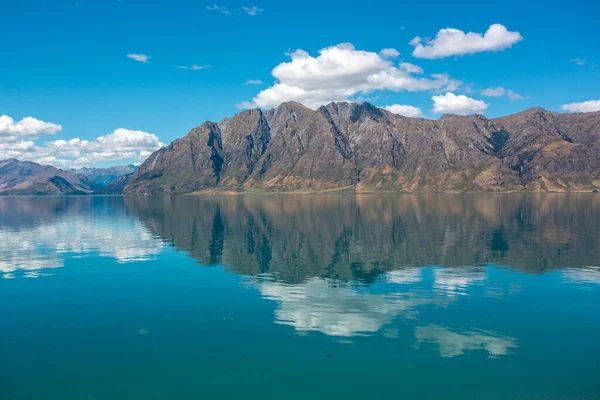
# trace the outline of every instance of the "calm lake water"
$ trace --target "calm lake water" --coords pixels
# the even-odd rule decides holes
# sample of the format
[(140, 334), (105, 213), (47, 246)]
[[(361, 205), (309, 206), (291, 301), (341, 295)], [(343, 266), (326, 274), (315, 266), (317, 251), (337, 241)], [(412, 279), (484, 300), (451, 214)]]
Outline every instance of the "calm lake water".
[(0, 198), (0, 399), (7, 399), (313, 399), (600, 399), (600, 194), (505, 194), (501, 195), (388, 195), (335, 196), (81, 197)]

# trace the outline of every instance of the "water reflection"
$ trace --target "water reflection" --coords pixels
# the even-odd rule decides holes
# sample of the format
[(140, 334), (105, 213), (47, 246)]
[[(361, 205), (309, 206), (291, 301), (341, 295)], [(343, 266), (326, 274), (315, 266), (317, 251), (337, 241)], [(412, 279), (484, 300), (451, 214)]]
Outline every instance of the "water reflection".
[(244, 275), (265, 299), (275, 302), (274, 320), (278, 324), (291, 327), (299, 334), (314, 332), (343, 339), (380, 334), (387, 338), (398, 337), (398, 322), (405, 323), (413, 330), (417, 347), (433, 342), (442, 357), (453, 357), (477, 350), (484, 351), (491, 357), (506, 356), (518, 347), (518, 340), (501, 326), (495, 331), (476, 320), (460, 329), (440, 324), (436, 318), (424, 318), (423, 312), (464, 307), (462, 300), (471, 296), (475, 302), (482, 296), (498, 301), (521, 292), (519, 278), (501, 282), (488, 276), (490, 265), (504, 265), (519, 273), (540, 274), (550, 270), (563, 270), (565, 279), (592, 281), (599, 270), (579, 267), (597, 263), (600, 255), (600, 195), (536, 195), (505, 195), (305, 196), (177, 197), (164, 198), (126, 197), (126, 204), (153, 233), (187, 252), (201, 264), (223, 264), (228, 270)]
[(393, 322), (407, 322), (416, 339), (416, 346), (434, 343), (442, 357), (454, 357), (479, 349), (494, 357), (506, 356), (519, 345), (510, 332), (498, 332), (474, 326), (458, 329), (422, 315), (428, 311), (464, 307), (464, 301), (476, 296), (499, 300), (520, 292), (522, 286), (518, 278), (502, 282), (490, 276), (490, 265), (499, 265), (522, 274), (538, 274), (556, 270), (564, 281), (591, 284), (600, 284), (600, 268), (596, 266), (600, 255), (600, 195), (515, 194), (510, 195), (293, 196), (42, 198), (0, 198), (0, 272), (4, 278), (43, 276), (62, 266), (67, 258), (95, 255), (110, 257), (119, 262), (145, 261), (159, 257), (167, 243), (187, 253), (201, 265), (218, 265), (243, 276), (247, 286), (275, 304), (274, 319), (277, 324), (292, 327), (296, 333), (316, 332), (329, 336), (344, 338), (380, 334), (387, 338), (397, 338), (400, 330)]
[(288, 285), (261, 277), (254, 282), (263, 297), (278, 303), (275, 315), (277, 323), (292, 326), (298, 331), (318, 331), (330, 336), (349, 337), (375, 333), (398, 316), (405, 319), (417, 319), (419, 307), (429, 305), (445, 306), (446, 302), (443, 298), (433, 297), (417, 292), (394, 292), (386, 294), (375, 294), (364, 290), (360, 290), (347, 283), (321, 278), (312, 278), (302, 284)]
[[(456, 332), (449, 328), (433, 324), (421, 325), (426, 322), (419, 313), (428, 308), (444, 309), (458, 301), (457, 296), (470, 294), (469, 288), (474, 285), (482, 285), (486, 277), (482, 268), (461, 268), (445, 269), (435, 268), (413, 268), (391, 271), (380, 277), (379, 291), (374, 292), (363, 286), (326, 278), (312, 278), (301, 284), (286, 284), (275, 280), (273, 276), (264, 274), (248, 279), (265, 298), (276, 302), (275, 323), (291, 326), (298, 332), (315, 331), (331, 336), (342, 337), (366, 336), (381, 331), (385, 338), (397, 338), (397, 329), (390, 326), (394, 319), (412, 322), (417, 347), (422, 343), (436, 343), (441, 357), (452, 357), (483, 348), (492, 358), (508, 354), (510, 349), (517, 348), (517, 340), (494, 332), (475, 329)], [(431, 275), (434, 279), (424, 279), (424, 275)], [(397, 285), (414, 285), (409, 287)]]
[(416, 347), (418, 348), (423, 343), (433, 343), (438, 346), (440, 355), (447, 358), (461, 355), (468, 351), (480, 350), (482, 349), (486, 351), (490, 357), (495, 358), (506, 355), (513, 349), (517, 348), (517, 340), (513, 338), (505, 336), (500, 336), (494, 332), (489, 331), (469, 330), (462, 332), (455, 332), (446, 327), (437, 325), (428, 325), (415, 327), (415, 336), (417, 340)]
[(570, 268), (563, 272), (563, 276), (568, 280), (577, 283), (585, 283), (600, 284), (600, 267), (590, 266), (584, 266), (586, 267), (574, 268)]
[(481, 284), (486, 278), (486, 272), (484, 268), (480, 267), (463, 267), (459, 268), (455, 267), (454, 268), (440, 269), (436, 269), (434, 273), (435, 278), (433, 288), (435, 291), (442, 292), (450, 296), (461, 295), (466, 295), (468, 287), (474, 284)]
[(2, 217), (0, 225), (0, 272), (3, 278), (14, 278), (20, 271), (23, 277), (32, 278), (50, 275), (49, 269), (62, 267), (67, 257), (84, 257), (91, 253), (113, 258), (120, 263), (149, 260), (161, 252), (163, 245), (162, 241), (156, 238), (133, 216), (126, 214), (120, 198), (62, 198), (57, 197), (41, 199), (20, 198), (6, 198), (0, 200), (0, 209)]
[[(383, 273), (407, 267), (434, 265), (446, 267), (478, 267), (490, 264), (508, 265), (525, 272), (540, 273), (550, 269), (577, 268), (586, 265), (597, 265), (600, 255), (600, 194), (540, 194), (446, 195), (277, 196), (139, 197), (129, 197), (125, 199), (128, 208), (156, 235), (186, 251), (202, 264), (224, 264), (230, 269), (248, 276), (269, 272), (285, 283), (300, 283), (315, 276), (350, 281), (372, 282)], [(467, 283), (456, 280), (451, 271), (441, 271), (437, 289), (452, 291)], [(460, 279), (483, 280), (486, 271), (471, 269), (468, 274), (461, 272)]]

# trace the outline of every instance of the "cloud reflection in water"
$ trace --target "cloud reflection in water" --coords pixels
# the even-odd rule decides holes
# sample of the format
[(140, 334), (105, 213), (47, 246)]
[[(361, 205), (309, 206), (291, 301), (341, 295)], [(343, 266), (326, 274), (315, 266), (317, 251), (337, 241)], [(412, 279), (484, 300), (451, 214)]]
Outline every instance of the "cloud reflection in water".
[(458, 356), (463, 354), (467, 351), (481, 350), (482, 349), (488, 352), (489, 356), (493, 358), (509, 354), (510, 349), (517, 348), (517, 340), (513, 338), (499, 335), (494, 332), (477, 330), (469, 330), (462, 332), (456, 332), (446, 327), (432, 324), (425, 326), (417, 326), (415, 329), (415, 336), (417, 340), (416, 346), (418, 349), (421, 343), (433, 343), (439, 346), (439, 351), (441, 356), (446, 358)]
[(416, 293), (411, 292), (387, 294), (374, 294), (360, 291), (348, 284), (332, 280), (314, 277), (304, 283), (296, 285), (288, 285), (272, 281), (265, 281), (257, 283), (259, 290), (264, 298), (278, 302), (278, 307), (275, 313), (276, 323), (293, 326), (297, 331), (318, 331), (331, 336), (348, 337), (375, 333), (385, 325), (390, 323), (394, 317), (414, 318), (417, 308), (421, 306), (439, 303), (443, 303), (443, 299), (423, 297)]
[(32, 227), (17, 228), (13, 227), (0, 227), (0, 270), (5, 278), (14, 278), (17, 271), (24, 271), (23, 277), (34, 278), (45, 275), (38, 271), (42, 270), (63, 267), (66, 252), (70, 257), (96, 253), (102, 256), (113, 258), (120, 263), (149, 260), (161, 252), (164, 245), (162, 241), (155, 238), (141, 223), (131, 219), (116, 219), (106, 220), (89, 216), (80, 216), (76, 217), (65, 218)]

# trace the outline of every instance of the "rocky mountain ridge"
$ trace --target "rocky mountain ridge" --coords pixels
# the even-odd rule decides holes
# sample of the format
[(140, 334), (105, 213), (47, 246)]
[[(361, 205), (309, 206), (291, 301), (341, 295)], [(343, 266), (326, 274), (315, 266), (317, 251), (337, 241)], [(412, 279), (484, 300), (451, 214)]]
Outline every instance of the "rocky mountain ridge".
[(124, 190), (125, 194), (178, 194), (202, 191), (313, 191), (350, 190), (356, 192), (386, 192), (547, 191), (594, 191), (600, 189), (600, 112), (580, 114), (560, 114), (537, 108), (501, 118), (489, 119), (481, 115), (444, 115), (437, 120), (404, 117), (366, 103), (333, 103), (313, 110), (293, 101), (268, 111), (257, 109), (241, 112), (218, 123), (206, 122), (150, 156), (132, 176)]
[(20, 161), (16, 159), (0, 160), (0, 195), (70, 195), (101, 194), (121, 194), (131, 175), (136, 170), (135, 166), (99, 168), (84, 168), (76, 170), (64, 170), (48, 165), (42, 165), (29, 161)]
[(137, 167), (133, 165), (128, 165), (124, 166), (112, 166), (104, 168), (85, 167), (73, 170), (72, 171), (79, 176), (86, 178), (90, 184), (99, 188), (103, 188), (109, 186), (116, 180), (124, 176), (130, 175), (136, 171)]

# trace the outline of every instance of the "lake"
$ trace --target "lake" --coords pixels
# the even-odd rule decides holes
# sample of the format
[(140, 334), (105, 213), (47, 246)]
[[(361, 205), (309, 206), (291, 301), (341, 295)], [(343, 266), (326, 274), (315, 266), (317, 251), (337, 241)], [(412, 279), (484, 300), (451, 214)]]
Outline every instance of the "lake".
[(600, 399), (600, 194), (534, 194), (318, 195), (135, 197), (56, 197), (0, 198), (0, 399), (7, 399), (292, 399)]

